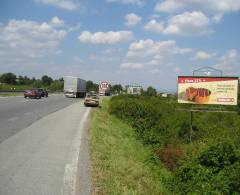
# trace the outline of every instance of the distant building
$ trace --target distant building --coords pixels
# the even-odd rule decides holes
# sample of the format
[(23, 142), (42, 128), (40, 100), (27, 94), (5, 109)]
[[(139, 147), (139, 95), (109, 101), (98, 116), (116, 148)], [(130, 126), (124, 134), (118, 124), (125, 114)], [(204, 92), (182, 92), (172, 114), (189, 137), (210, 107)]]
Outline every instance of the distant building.
[(140, 95), (142, 90), (142, 86), (135, 83), (132, 84), (127, 86), (127, 93), (130, 94)]
[(160, 92), (162, 93), (158, 93), (158, 96), (166, 98), (169, 97), (173, 96), (175, 94), (170, 93), (166, 93)]

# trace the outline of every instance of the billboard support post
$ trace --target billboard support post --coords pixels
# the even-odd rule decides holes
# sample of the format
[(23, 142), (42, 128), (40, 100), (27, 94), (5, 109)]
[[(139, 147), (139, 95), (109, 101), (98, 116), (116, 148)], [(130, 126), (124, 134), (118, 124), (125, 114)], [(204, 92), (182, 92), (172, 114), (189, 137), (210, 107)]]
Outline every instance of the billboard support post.
[(193, 110), (192, 112), (193, 105), (191, 106), (190, 115), (190, 129), (189, 140), (190, 144), (192, 140), (193, 128)]

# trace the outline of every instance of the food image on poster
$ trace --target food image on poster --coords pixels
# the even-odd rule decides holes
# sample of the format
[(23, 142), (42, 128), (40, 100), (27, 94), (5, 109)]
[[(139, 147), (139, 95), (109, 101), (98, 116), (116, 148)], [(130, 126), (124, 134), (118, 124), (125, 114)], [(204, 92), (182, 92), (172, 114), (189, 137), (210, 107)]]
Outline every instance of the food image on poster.
[(179, 103), (202, 104), (209, 104), (230, 105), (237, 105), (238, 82), (238, 77), (201, 77), (183, 76), (179, 76), (178, 79), (178, 101)]
[(186, 94), (189, 101), (191, 101), (201, 104), (207, 103), (209, 101), (211, 93), (211, 91), (207, 89), (203, 88), (198, 88), (190, 87), (186, 89)]

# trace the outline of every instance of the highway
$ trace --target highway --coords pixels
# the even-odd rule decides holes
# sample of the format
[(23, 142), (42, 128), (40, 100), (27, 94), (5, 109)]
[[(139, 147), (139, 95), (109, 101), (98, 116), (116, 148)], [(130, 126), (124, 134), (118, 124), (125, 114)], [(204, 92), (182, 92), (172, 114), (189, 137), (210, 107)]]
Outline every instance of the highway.
[(46, 115), (61, 109), (78, 101), (78, 99), (66, 98), (62, 95), (51, 95), (47, 98), (35, 99), (25, 99), (22, 97), (0, 97), (0, 143), (9, 137), (17, 133), (23, 129), (41, 118)]
[(89, 124), (89, 118), (90, 108), (84, 108), (82, 100), (76, 99), (66, 98), (60, 95), (53, 95), (48, 98), (36, 99), (25, 99), (22, 97), (16, 97), (0, 98), (0, 164), (0, 195), (57, 195), (90, 194), (90, 179), (89, 156), (87, 142), (87, 128)]

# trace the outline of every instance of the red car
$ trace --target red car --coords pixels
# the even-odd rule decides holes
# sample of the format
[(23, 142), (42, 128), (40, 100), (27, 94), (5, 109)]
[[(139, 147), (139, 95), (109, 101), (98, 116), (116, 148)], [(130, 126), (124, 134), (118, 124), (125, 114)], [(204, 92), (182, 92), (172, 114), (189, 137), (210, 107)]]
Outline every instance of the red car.
[(42, 96), (42, 94), (36, 89), (30, 89), (32, 90), (28, 90), (24, 91), (24, 98), (28, 98), (26, 97), (31, 98), (36, 98), (40, 99)]

